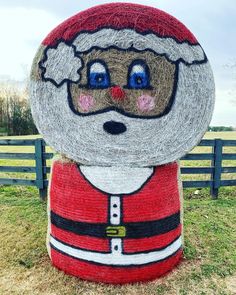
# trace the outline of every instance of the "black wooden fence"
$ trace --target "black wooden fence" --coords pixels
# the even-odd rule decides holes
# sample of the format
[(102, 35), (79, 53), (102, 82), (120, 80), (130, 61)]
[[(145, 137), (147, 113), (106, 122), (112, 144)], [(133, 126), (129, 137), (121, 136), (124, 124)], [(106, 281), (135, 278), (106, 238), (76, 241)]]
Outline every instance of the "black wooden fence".
[[(222, 162), (224, 160), (236, 160), (236, 153), (226, 153), (223, 151), (223, 147), (236, 147), (236, 140), (229, 140), (215, 139), (211, 140), (202, 140), (199, 145), (200, 146), (211, 147), (211, 153), (190, 153), (185, 156), (181, 160), (187, 161), (191, 160), (204, 161), (208, 160), (211, 164), (207, 167), (181, 167), (181, 174), (207, 174), (211, 176), (209, 180), (189, 180), (183, 181), (184, 188), (198, 188), (209, 187), (212, 198), (216, 199), (218, 196), (219, 188), (223, 186), (236, 186), (236, 179), (222, 180), (222, 173), (236, 173), (236, 164), (233, 166), (227, 166), (223, 167)], [(45, 152), (46, 144), (43, 139), (28, 140), (0, 140), (0, 146), (34, 146), (34, 153), (20, 153), (0, 152), (0, 159), (21, 160), (35, 160), (35, 166), (0, 166), (0, 172), (5, 172), (34, 173), (36, 175), (35, 179), (2, 178), (0, 178), (0, 185), (13, 185), (36, 186), (39, 190), (40, 197), (44, 199), (46, 198), (48, 185), (47, 174), (50, 173), (50, 166), (45, 162), (53, 157), (53, 153)]]

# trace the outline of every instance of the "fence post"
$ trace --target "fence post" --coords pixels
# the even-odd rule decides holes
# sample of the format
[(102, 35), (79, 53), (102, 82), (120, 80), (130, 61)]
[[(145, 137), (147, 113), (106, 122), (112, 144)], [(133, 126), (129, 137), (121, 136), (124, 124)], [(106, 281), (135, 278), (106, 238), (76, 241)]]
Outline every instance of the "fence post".
[(45, 147), (43, 143), (43, 139), (36, 139), (35, 142), (35, 155), (36, 173), (36, 184), (39, 191), (40, 198), (43, 200), (45, 200), (47, 196), (47, 187), (45, 187), (44, 182), (45, 179), (46, 181), (46, 173), (44, 172), (44, 168), (46, 165), (46, 161), (43, 156), (43, 155), (45, 151)]
[(211, 178), (213, 182), (211, 188), (211, 193), (212, 199), (216, 199), (218, 198), (218, 194), (221, 182), (221, 177), (222, 163), (222, 159), (223, 141), (220, 139), (215, 139), (215, 143), (213, 148), (214, 158), (212, 161), (213, 172), (211, 176)]

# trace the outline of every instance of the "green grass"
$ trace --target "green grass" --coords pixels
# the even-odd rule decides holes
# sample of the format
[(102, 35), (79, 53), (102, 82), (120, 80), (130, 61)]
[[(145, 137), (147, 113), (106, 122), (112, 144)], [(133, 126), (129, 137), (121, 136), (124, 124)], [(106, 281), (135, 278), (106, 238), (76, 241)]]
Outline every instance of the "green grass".
[(51, 266), (46, 249), (45, 242), (47, 223), (46, 203), (40, 201), (36, 188), (9, 187), (5, 186), (0, 188), (1, 195), (0, 200), (0, 240), (0, 294), (53, 294), (58, 295), (87, 294), (102, 295), (109, 294), (113, 295), (124, 294), (130, 295), (135, 294), (151, 295), (158, 294), (184, 294), (188, 295), (207, 294), (232, 294), (228, 282), (234, 278), (236, 273), (236, 188), (226, 188), (222, 190), (220, 199), (216, 201), (211, 200), (207, 192), (203, 192), (194, 198), (185, 191), (184, 217), (185, 249), (184, 254), (184, 260), (177, 269), (165, 277), (150, 283), (129, 285), (119, 287), (90, 283), (65, 275)]
[[(0, 295), (24, 294), (63, 295), (152, 295), (160, 294), (167, 295), (211, 295), (224, 295), (235, 294), (236, 284), (236, 187), (220, 188), (219, 200), (213, 201), (209, 195), (209, 189), (202, 189), (196, 194), (194, 189), (184, 190), (184, 228), (185, 242), (184, 259), (180, 266), (167, 276), (156, 281), (145, 284), (136, 284), (117, 287), (86, 282), (66, 275), (51, 266), (47, 253), (45, 243), (47, 223), (46, 203), (39, 201), (37, 188), (27, 187), (0, 186)], [(236, 132), (228, 132), (220, 133), (206, 133), (206, 138), (215, 138), (236, 139)], [(0, 147), (0, 152), (33, 152), (32, 147), (21, 148), (17, 147)], [(0, 165), (34, 165), (34, 161), (0, 160)], [(34, 174), (19, 174), (1, 173), (0, 177), (21, 177), (34, 178)], [(185, 175), (184, 179), (203, 179), (210, 177), (205, 175), (201, 176)], [(184, 161), (184, 165), (195, 166), (199, 165), (199, 161)], [(198, 147), (193, 152), (207, 152), (208, 147)], [(236, 166), (235, 161), (228, 161), (223, 165)], [(236, 148), (228, 148), (227, 152), (236, 152)], [(223, 177), (236, 178), (232, 173)], [(202, 165), (210, 165), (208, 161), (203, 161)]]

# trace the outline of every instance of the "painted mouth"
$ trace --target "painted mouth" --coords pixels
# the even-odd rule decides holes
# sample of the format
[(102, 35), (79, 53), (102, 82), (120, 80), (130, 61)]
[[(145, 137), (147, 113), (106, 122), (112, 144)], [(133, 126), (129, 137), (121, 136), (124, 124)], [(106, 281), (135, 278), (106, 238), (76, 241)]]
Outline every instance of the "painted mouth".
[(103, 128), (107, 133), (114, 135), (118, 135), (123, 133), (126, 132), (127, 128), (126, 125), (120, 122), (112, 121), (108, 121), (104, 123)]

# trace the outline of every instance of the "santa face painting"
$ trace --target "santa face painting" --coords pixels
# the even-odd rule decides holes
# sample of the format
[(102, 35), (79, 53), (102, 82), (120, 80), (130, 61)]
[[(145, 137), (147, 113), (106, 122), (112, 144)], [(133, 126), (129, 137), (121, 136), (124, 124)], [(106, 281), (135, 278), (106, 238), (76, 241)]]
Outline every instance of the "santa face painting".
[(157, 9), (139, 5), (114, 3), (95, 7), (80, 13), (66, 21), (49, 34), (40, 47), (33, 63), (31, 74), (31, 103), (34, 120), (40, 132), (48, 143), (58, 152), (66, 156), (69, 161), (55, 160), (52, 168), (50, 186), (48, 244), (49, 254), (54, 265), (68, 273), (87, 280), (118, 284), (150, 280), (160, 276), (171, 270), (180, 261), (182, 254), (181, 190), (178, 165), (175, 161), (179, 159), (197, 144), (206, 130), (210, 121), (214, 103), (214, 84), (213, 77), (207, 57), (196, 39), (187, 28), (173, 17)]
[(174, 96), (175, 88), (175, 84), (176, 66), (164, 57), (158, 56), (151, 52), (136, 52), (132, 50), (124, 51), (113, 49), (106, 51), (95, 49), (90, 52), (81, 56), (84, 66), (81, 72), (81, 81), (77, 84), (71, 84), (69, 88), (69, 94), (73, 106), (73, 110), (78, 112), (78, 114), (94, 114), (112, 109), (128, 116), (137, 117), (147, 116), (150, 117), (159, 117), (167, 113), (171, 107)]
[[(64, 41), (51, 45), (42, 45), (36, 58), (37, 65), (32, 69), (32, 110), (37, 126), (46, 139), (57, 151), (82, 164), (91, 165), (117, 165), (150, 166), (164, 164), (178, 159), (193, 147), (200, 140), (208, 125), (213, 108), (214, 94), (214, 86), (212, 73), (207, 59), (201, 47), (197, 42), (190, 45), (190, 41), (180, 42), (173, 37), (162, 38), (155, 34), (151, 33), (142, 34), (130, 29), (117, 30), (105, 28), (94, 32), (78, 33), (70, 40)], [(34, 90), (41, 94), (41, 100), (35, 99)]]

